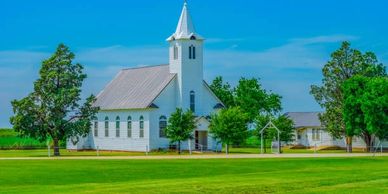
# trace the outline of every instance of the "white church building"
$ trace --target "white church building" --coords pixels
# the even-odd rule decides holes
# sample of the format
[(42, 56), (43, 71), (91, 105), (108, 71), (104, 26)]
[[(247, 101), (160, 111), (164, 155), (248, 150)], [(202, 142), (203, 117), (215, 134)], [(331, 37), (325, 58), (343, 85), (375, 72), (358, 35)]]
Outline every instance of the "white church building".
[(86, 138), (82, 138), (75, 144), (69, 140), (67, 144), (67, 149), (89, 149), (135, 151), (144, 151), (170, 148), (170, 142), (164, 132), (169, 117), (178, 107), (183, 109), (193, 111), (196, 116), (196, 127), (193, 133), (194, 139), (190, 141), (182, 143), (182, 149), (203, 149), (214, 150), (220, 147), (209, 132), (209, 116), (224, 106), (211, 90), (203, 78), (203, 48), (204, 38), (196, 33), (194, 26), (187, 7), (185, 3), (175, 32), (167, 40), (169, 44), (169, 64), (164, 65), (130, 68), (121, 70), (116, 76), (98, 95), (95, 105), (101, 108), (93, 122), (91, 131)]

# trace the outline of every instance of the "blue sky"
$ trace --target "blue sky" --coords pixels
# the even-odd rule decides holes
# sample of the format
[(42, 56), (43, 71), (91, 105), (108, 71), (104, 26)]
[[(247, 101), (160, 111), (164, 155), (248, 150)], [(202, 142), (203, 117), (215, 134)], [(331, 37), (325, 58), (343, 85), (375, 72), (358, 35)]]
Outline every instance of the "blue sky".
[[(332, 51), (339, 47), (341, 41), (347, 40), (352, 42), (352, 46), (364, 51), (373, 51), (384, 64), (388, 64), (388, 10), (388, 1), (326, 0), (317, 1), (305, 0), (260, 1), (256, 0), (228, 0), (219, 1), (188, 0), (189, 7), (197, 32), (206, 38), (204, 62), (205, 78), (209, 83), (218, 74), (234, 85), (240, 77), (259, 77), (264, 87), (283, 96), (283, 111), (317, 111), (321, 110), (309, 93), (309, 85), (321, 83), (321, 68), (329, 58)], [(27, 95), (33, 89), (33, 82), (37, 77), (41, 61), (49, 56), (60, 42), (67, 44), (76, 54), (76, 61), (83, 64), (88, 77), (84, 84), (83, 96), (93, 93), (97, 94), (121, 68), (148, 65), (164, 64), (168, 62), (166, 38), (174, 32), (182, 8), (183, 0), (158, 0), (137, 1), (101, 0), (33, 1), (9, 0), (0, 2), (0, 127), (8, 127), (12, 109), (9, 102), (13, 99), (19, 99)]]

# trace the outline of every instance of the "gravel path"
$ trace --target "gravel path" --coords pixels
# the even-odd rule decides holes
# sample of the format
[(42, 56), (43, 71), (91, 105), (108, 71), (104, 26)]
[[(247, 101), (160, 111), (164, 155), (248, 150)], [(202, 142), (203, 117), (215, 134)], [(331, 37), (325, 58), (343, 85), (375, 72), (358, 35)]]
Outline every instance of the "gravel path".
[(262, 154), (264, 155), (258, 154), (233, 154), (227, 155), (223, 154), (201, 155), (183, 155), (181, 156), (177, 155), (165, 156), (167, 155), (161, 156), (76, 156), (54, 157), (0, 157), (0, 160), (92, 160), (96, 159), (101, 160), (110, 160), (115, 159), (124, 160), (129, 159), (127, 160), (142, 159), (223, 159), (246, 158), (317, 158), (340, 157), (370, 157), (377, 156), (379, 157), (384, 156), (388, 156), (388, 153), (378, 153), (374, 154), (368, 153), (329, 153), (325, 154)]

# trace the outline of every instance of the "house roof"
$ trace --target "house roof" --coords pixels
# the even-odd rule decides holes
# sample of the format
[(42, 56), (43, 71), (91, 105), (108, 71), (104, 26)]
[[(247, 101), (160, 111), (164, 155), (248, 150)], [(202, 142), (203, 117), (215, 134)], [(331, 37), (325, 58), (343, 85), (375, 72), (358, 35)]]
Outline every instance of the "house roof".
[(154, 99), (158, 96), (169, 83), (175, 78), (176, 74), (170, 73), (168, 65), (161, 65), (157, 66), (151, 66), (136, 68), (130, 68), (121, 70), (111, 82), (97, 95), (97, 101), (93, 104), (99, 107), (103, 110), (137, 109), (152, 108), (156, 108), (153, 104)]
[(289, 117), (294, 122), (294, 126), (297, 128), (302, 127), (320, 127), (322, 126), (320, 121), (319, 118), (319, 113), (321, 112), (288, 112), (284, 114)]

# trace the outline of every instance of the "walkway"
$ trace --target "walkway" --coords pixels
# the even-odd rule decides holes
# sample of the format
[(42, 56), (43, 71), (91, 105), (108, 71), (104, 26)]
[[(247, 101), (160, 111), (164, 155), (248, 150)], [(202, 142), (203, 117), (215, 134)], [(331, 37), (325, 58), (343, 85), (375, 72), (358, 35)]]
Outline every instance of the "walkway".
[(144, 159), (177, 159), (221, 159), (256, 158), (318, 158), (341, 157), (371, 157), (375, 156), (379, 157), (383, 156), (388, 157), (388, 153), (378, 153), (374, 154), (370, 153), (328, 153), (326, 154), (262, 154), (264, 155), (258, 154), (231, 154), (227, 155), (223, 154), (201, 155), (173, 155), (167, 156), (169, 155), (157, 156), (75, 156), (53, 157), (0, 157), (0, 160), (96, 160), (94, 159), (101, 160), (124, 160), (129, 159), (127, 160)]

